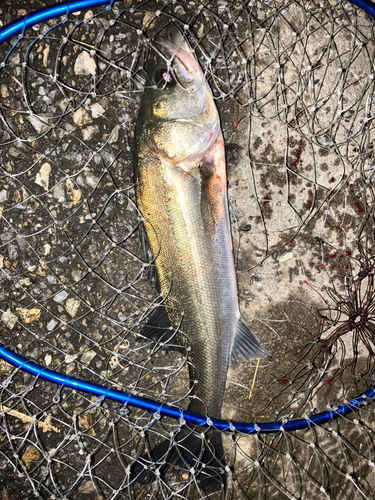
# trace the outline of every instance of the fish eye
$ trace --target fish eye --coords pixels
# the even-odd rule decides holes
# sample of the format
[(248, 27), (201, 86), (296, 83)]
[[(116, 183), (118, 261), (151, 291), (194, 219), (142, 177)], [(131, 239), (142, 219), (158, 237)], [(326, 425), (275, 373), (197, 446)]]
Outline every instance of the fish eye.
[(165, 89), (169, 88), (175, 84), (175, 80), (170, 70), (171, 69), (163, 68), (157, 68), (154, 72), (154, 73), (152, 77), (152, 83), (158, 87), (158, 89)]

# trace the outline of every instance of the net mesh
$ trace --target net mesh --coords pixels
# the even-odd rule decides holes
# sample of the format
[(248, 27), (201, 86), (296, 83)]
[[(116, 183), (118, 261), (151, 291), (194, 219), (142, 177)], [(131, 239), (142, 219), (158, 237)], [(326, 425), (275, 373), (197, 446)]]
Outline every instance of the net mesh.
[[(37, 25), (0, 47), (0, 151), (1, 161), (0, 194), (1, 341), (26, 357), (52, 369), (90, 381), (186, 408), (191, 397), (187, 355), (168, 350), (163, 343), (140, 340), (141, 327), (162, 299), (149, 280), (139, 238), (140, 215), (135, 202), (132, 147), (134, 126), (146, 79), (143, 67), (146, 47), (167, 24), (175, 23), (185, 34), (196, 53), (217, 101), (226, 148), (230, 209), (241, 312), (272, 357), (246, 363), (229, 370), (222, 416), (235, 421), (264, 422), (305, 417), (353, 398), (374, 384), (375, 287), (374, 282), (374, 27), (369, 17), (346, 2), (322, 1), (129, 1), (114, 6), (72, 14)], [(375, 486), (374, 409), (370, 401), (361, 410), (323, 426), (272, 435), (223, 434), (228, 488), (207, 494), (195, 480), (199, 464), (172, 470), (147, 486), (132, 480), (129, 466), (155, 444), (168, 437), (172, 446), (185, 423), (51, 384), (0, 361), (0, 485), (3, 500), (34, 498), (94, 500), (156, 498), (355, 499), (372, 499)]]

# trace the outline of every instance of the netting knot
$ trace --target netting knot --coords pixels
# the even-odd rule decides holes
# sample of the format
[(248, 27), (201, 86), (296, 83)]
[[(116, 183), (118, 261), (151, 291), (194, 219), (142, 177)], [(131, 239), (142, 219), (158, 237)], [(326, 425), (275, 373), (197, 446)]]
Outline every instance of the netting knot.
[(179, 423), (181, 427), (182, 426), (186, 424), (186, 421), (182, 415), (179, 419)]

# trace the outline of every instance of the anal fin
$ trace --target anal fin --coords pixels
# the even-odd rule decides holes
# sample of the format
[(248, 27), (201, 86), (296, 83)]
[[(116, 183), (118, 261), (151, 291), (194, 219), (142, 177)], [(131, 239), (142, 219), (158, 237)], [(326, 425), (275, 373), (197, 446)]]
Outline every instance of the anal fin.
[(237, 329), (232, 346), (229, 358), (229, 361), (232, 366), (237, 364), (239, 355), (247, 361), (251, 359), (257, 359), (270, 356), (270, 353), (262, 346), (254, 333), (249, 326), (241, 316), (238, 323)]

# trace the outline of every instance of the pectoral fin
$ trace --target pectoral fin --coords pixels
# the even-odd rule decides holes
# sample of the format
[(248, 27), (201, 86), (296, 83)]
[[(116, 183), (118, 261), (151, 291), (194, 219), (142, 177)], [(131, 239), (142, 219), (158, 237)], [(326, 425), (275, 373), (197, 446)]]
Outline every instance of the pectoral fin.
[(146, 339), (159, 340), (164, 343), (168, 342), (172, 338), (174, 334), (174, 329), (171, 329), (171, 324), (168, 318), (163, 306), (160, 306), (155, 308), (155, 309), (142, 329), (140, 335)]
[(261, 345), (258, 339), (249, 326), (242, 317), (240, 317), (237, 328), (236, 334), (233, 343), (229, 358), (229, 361), (232, 366), (237, 364), (239, 355), (243, 357), (247, 361), (251, 359), (257, 359), (269, 356), (269, 352), (264, 348)]
[(144, 257), (146, 263), (151, 264), (148, 268), (146, 275), (151, 285), (153, 280), (155, 280), (155, 287), (157, 291), (160, 291), (160, 285), (157, 273), (156, 266), (152, 264), (153, 260), (152, 254), (146, 233), (146, 232), (144, 227), (142, 223), (139, 227), (139, 232), (142, 250)]
[(164, 306), (159, 306), (154, 311), (145, 325), (140, 332), (140, 336), (145, 339), (148, 339), (165, 344), (166, 344), (166, 351), (175, 351), (185, 353), (186, 349), (178, 344), (175, 328), (171, 324), (168, 318)]

